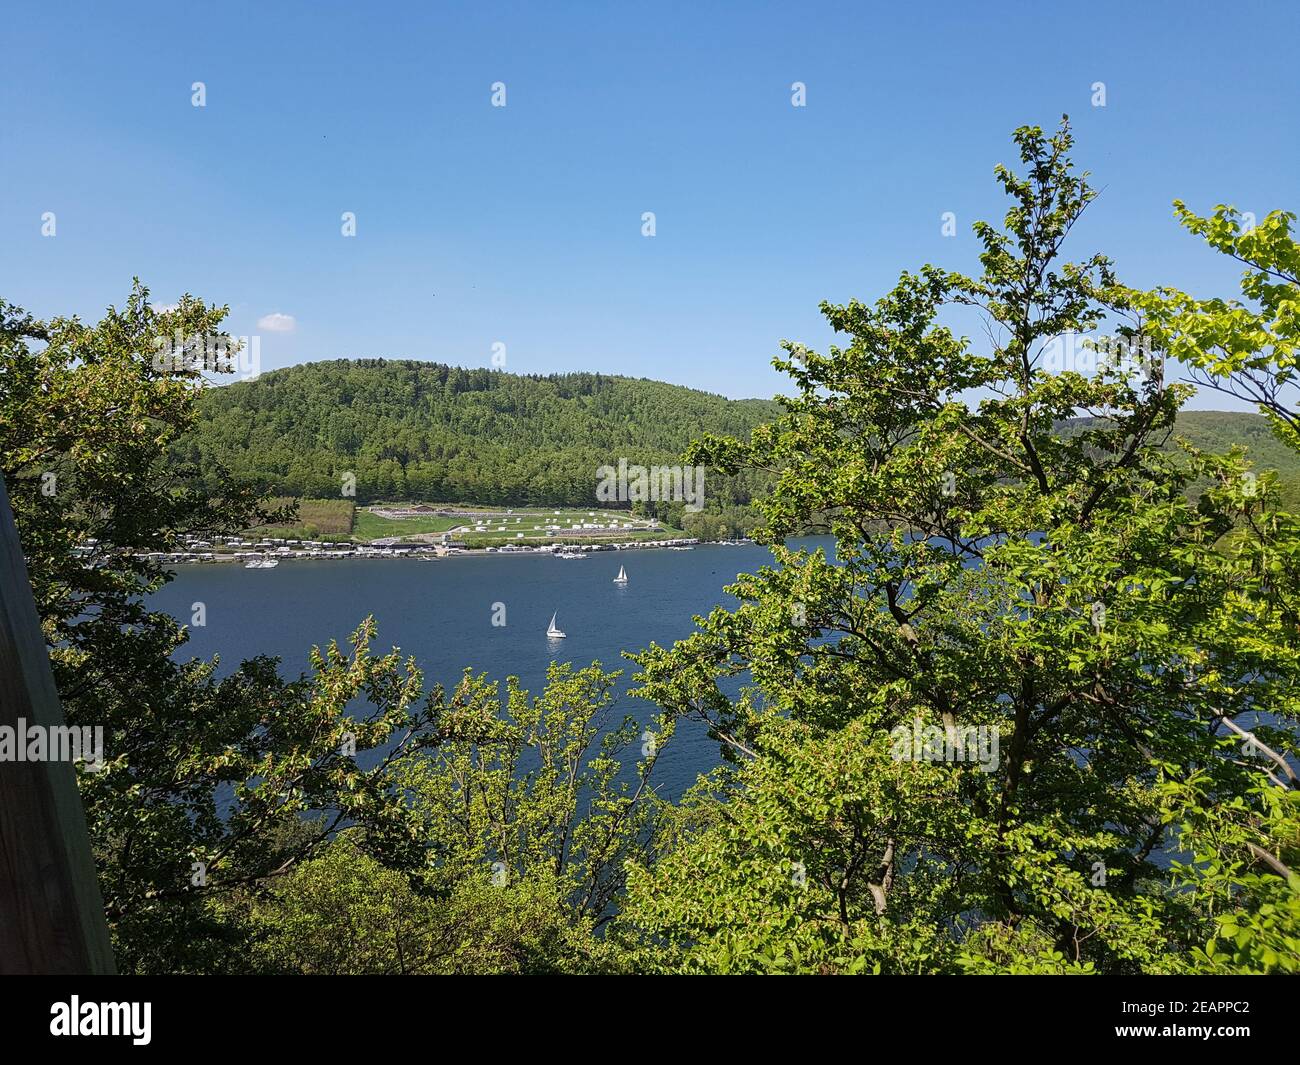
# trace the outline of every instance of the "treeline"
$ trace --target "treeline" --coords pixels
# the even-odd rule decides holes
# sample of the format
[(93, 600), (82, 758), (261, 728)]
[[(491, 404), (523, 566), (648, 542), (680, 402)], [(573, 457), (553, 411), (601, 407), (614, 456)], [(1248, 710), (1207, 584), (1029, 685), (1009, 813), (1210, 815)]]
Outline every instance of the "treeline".
[[(675, 465), (692, 440), (708, 432), (743, 436), (777, 415), (777, 404), (758, 400), (739, 401), (659, 382), (588, 373), (528, 376), (409, 360), (361, 359), (304, 364), (210, 390), (201, 398), (199, 427), (176, 448), (177, 458), (197, 465), (205, 481), (215, 488), (220, 468), (277, 494), (318, 498), (337, 497), (354, 477), (356, 501), (411, 500), (511, 505), (584, 506), (593, 503), (598, 467), (626, 458), (629, 463)], [(764, 478), (748, 474), (708, 479), (705, 509), (713, 513), (750, 504)]]
[[(598, 467), (624, 458), (643, 465), (680, 463), (688, 444), (706, 432), (742, 438), (780, 414), (776, 402), (731, 399), (661, 382), (589, 373), (525, 376), (411, 360), (361, 359), (303, 364), (207, 391), (200, 399), (200, 424), (176, 449), (177, 456), (197, 466), (205, 483), (215, 490), (219, 468), (278, 495), (325, 499), (341, 496), (346, 477), (358, 503), (388, 500), (551, 506), (586, 506), (592, 502)], [(1300, 500), (1300, 459), (1274, 436), (1265, 417), (1247, 412), (1182, 411), (1175, 432), (1201, 450), (1221, 452), (1240, 444), (1259, 469), (1277, 469), (1285, 500)], [(770, 478), (753, 470), (726, 476), (710, 470), (703, 513), (687, 512), (679, 501), (653, 502), (634, 508), (704, 538), (734, 536), (750, 531), (758, 521), (751, 503), (770, 487)]]

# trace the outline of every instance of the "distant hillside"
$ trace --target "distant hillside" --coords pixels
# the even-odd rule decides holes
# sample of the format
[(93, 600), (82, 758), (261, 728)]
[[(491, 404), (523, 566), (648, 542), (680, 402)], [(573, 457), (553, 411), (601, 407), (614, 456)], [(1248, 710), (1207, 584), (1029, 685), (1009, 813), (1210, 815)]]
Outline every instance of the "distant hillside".
[(1184, 411), (1177, 418), (1176, 432), (1194, 445), (1206, 451), (1225, 451), (1237, 444), (1247, 448), (1248, 454), (1259, 469), (1277, 469), (1284, 477), (1300, 479), (1300, 456), (1275, 437), (1266, 419), (1257, 413), (1209, 411)]
[[(586, 373), (525, 376), (410, 360), (360, 359), (303, 364), (209, 391), (202, 399), (203, 425), (188, 445), (188, 457), (210, 470), (217, 461), (241, 476), (257, 479), (278, 494), (320, 498), (337, 498), (344, 473), (356, 474), (356, 502), (405, 499), (527, 505), (591, 505), (598, 467), (625, 458), (632, 464), (677, 464), (688, 443), (708, 430), (746, 438), (753, 427), (778, 417), (779, 406), (767, 400), (736, 400), (658, 381)], [(1202, 449), (1221, 452), (1242, 443), (1258, 468), (1279, 470), (1288, 502), (1300, 502), (1300, 457), (1273, 438), (1265, 419), (1254, 413), (1193, 411), (1179, 415), (1177, 432)], [(756, 474), (729, 479), (711, 477), (707, 484), (708, 510), (736, 515), (764, 485)]]
[[(1300, 456), (1278, 440), (1273, 434), (1267, 420), (1260, 414), (1245, 412), (1199, 411), (1183, 411), (1178, 416), (1174, 433), (1202, 451), (1223, 453), (1236, 445), (1245, 446), (1248, 458), (1257, 470), (1277, 470), (1284, 501), (1293, 507), (1300, 503)], [(1085, 420), (1081, 419), (1074, 424), (1082, 424)]]
[[(363, 359), (310, 363), (267, 373), (255, 379), (211, 390), (202, 400), (204, 424), (188, 447), (188, 456), (208, 470), (218, 461), (239, 475), (257, 478), (279, 494), (326, 498), (338, 495), (343, 474), (355, 473), (357, 500), (412, 499), (510, 504), (581, 505), (592, 503), (598, 467), (625, 458), (632, 464), (676, 464), (689, 442), (706, 431), (747, 436), (752, 428), (775, 417), (778, 409), (771, 401), (736, 400), (656, 381), (585, 373), (524, 376), (409, 360)], [(747, 504), (753, 487), (751, 478), (717, 479), (706, 485), (711, 507)]]

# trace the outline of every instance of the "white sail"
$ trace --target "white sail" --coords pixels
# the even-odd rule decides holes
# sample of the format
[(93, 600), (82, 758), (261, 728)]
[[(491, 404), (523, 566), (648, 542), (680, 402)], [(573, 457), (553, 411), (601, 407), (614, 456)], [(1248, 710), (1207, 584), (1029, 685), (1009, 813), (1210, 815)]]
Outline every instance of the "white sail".
[(626, 583), (629, 581), (625, 571), (625, 569), (621, 564), (619, 572), (616, 578), (614, 578), (614, 583)]
[(557, 617), (557, 613), (553, 613), (552, 618), (548, 626), (547, 633), (548, 637), (553, 638), (565, 638), (566, 634), (558, 628), (556, 623)]

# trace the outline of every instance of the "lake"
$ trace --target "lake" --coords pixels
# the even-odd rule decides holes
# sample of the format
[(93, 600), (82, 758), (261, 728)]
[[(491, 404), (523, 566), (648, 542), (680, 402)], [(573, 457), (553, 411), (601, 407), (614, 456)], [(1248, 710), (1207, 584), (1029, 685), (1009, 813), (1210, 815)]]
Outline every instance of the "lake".
[[(773, 560), (765, 546), (699, 545), (690, 551), (655, 549), (596, 552), (580, 561), (530, 554), (479, 554), (440, 559), (288, 561), (271, 570), (247, 570), (237, 564), (180, 566), (173, 581), (155, 595), (151, 603), (189, 626), (195, 602), (206, 607), (206, 626), (192, 626), (183, 657), (220, 657), (223, 676), (257, 653), (278, 656), (286, 677), (307, 671), (310, 648), (336, 639), (341, 643), (369, 613), (378, 624), (376, 653), (395, 646), (416, 659), (429, 685), (455, 685), (466, 666), (500, 681), (513, 673), (532, 694), (539, 694), (552, 659), (583, 666), (597, 660), (608, 670), (623, 669), (614, 719), (630, 714), (643, 723), (655, 716), (655, 706), (626, 695), (634, 665), (621, 658), (621, 651), (671, 643), (693, 632), (693, 616), (736, 601), (722, 591), (741, 572), (752, 572)], [(655, 767), (655, 779), (665, 797), (674, 798), (720, 762), (718, 746), (698, 723), (683, 721)], [(553, 612), (568, 638), (551, 642), (545, 632)], [(833, 550), (830, 538), (808, 538), (796, 545)], [(504, 606), (506, 625), (492, 625), (496, 603)], [(620, 565), (627, 567), (628, 584), (612, 583)]]

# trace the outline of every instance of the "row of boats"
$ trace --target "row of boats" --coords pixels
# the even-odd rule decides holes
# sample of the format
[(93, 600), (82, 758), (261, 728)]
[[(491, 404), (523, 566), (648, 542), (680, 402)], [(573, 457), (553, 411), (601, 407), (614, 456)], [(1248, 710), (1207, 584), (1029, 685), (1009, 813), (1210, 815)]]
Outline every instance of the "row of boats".
[[(567, 638), (567, 634), (558, 626), (557, 622), (558, 612), (554, 612), (547, 629), (547, 637), (550, 639), (560, 639)], [(628, 584), (629, 580), (624, 566), (620, 565), (619, 572), (612, 582), (620, 585), (624, 585)]]

